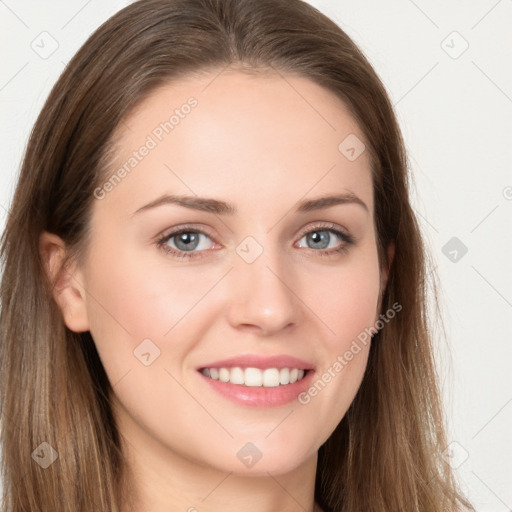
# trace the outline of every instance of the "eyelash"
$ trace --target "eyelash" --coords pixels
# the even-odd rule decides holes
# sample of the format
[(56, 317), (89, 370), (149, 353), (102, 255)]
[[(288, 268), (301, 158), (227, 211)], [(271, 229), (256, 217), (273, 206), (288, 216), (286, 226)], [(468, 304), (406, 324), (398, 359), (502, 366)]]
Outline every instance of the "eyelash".
[[(308, 234), (320, 231), (327, 231), (334, 234), (344, 242), (338, 249), (321, 250), (309, 249), (314, 252), (319, 256), (324, 257), (331, 257), (348, 252), (350, 246), (354, 244), (356, 240), (353, 236), (338, 229), (334, 228), (333, 224), (327, 224), (323, 225), (319, 225), (301, 233), (299, 240)], [(216, 243), (208, 233), (191, 226), (184, 226), (176, 230), (166, 234), (157, 240), (157, 246), (166, 253), (178, 258), (193, 258), (202, 257), (201, 253), (207, 251), (178, 251), (165, 244), (172, 238), (184, 233), (195, 233), (202, 234), (206, 236)]]

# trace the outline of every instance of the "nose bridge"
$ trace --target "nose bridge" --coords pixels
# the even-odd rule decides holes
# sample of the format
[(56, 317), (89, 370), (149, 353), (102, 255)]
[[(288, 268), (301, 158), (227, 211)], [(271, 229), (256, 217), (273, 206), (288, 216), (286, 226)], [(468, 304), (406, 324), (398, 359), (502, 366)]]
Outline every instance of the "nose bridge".
[(231, 309), (230, 321), (234, 325), (251, 325), (258, 328), (267, 333), (275, 332), (296, 321), (297, 307), (297, 302), (293, 292), (293, 275), (292, 268), (286, 265), (284, 254), (277, 247), (273, 248), (260, 246), (260, 254), (255, 257), (256, 253), (252, 253), (252, 258), (246, 257), (252, 251), (257, 251), (259, 247), (249, 240), (245, 246), (243, 242), (238, 248), (235, 260), (235, 267), (231, 277), (230, 291)]

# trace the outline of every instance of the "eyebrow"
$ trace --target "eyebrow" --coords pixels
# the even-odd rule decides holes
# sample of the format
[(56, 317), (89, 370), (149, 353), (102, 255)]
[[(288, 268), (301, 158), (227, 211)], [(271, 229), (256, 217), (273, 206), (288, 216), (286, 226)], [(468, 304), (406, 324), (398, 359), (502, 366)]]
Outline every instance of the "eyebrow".
[[(236, 207), (229, 203), (215, 199), (195, 196), (171, 195), (166, 194), (141, 207), (132, 214), (132, 216), (144, 211), (165, 205), (176, 205), (191, 209), (222, 215), (235, 215), (237, 211)], [(327, 208), (338, 205), (349, 204), (353, 204), (360, 205), (366, 212), (370, 212), (367, 206), (358, 196), (351, 192), (341, 194), (318, 197), (318, 198), (300, 201), (297, 205), (296, 212), (303, 213)]]

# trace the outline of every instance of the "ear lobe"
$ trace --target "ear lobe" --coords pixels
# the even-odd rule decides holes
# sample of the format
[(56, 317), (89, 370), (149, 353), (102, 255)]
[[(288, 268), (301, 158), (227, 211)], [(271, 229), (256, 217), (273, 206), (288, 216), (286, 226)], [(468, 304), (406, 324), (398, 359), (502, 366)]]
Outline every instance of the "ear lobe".
[(86, 304), (86, 292), (82, 283), (84, 282), (82, 273), (73, 262), (64, 267), (66, 252), (66, 246), (62, 239), (56, 235), (44, 231), (40, 237), (39, 243), (40, 253), (45, 270), (52, 287), (52, 294), (62, 313), (64, 321), (68, 328), (75, 332), (85, 332), (89, 330), (89, 323)]

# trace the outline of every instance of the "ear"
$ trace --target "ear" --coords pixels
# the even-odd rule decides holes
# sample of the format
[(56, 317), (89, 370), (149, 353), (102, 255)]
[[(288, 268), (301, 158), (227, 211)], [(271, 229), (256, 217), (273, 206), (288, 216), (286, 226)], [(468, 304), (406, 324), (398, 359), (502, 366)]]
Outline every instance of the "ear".
[(66, 255), (66, 246), (62, 239), (56, 235), (44, 231), (40, 236), (39, 245), (40, 252), (44, 267), (52, 287), (52, 294), (62, 313), (65, 323), (69, 329), (75, 332), (85, 332), (89, 330), (89, 323), (86, 305), (86, 292), (83, 285), (84, 281), (82, 272), (77, 267), (75, 263), (68, 264), (64, 269), (64, 259)]
[(394, 259), (395, 249), (395, 245), (392, 241), (388, 247), (387, 254), (388, 258), (388, 264), (381, 273), (381, 290), (382, 294), (383, 294), (387, 284), (390, 271)]
[(382, 299), (386, 288), (391, 267), (394, 259), (395, 249), (395, 245), (392, 241), (388, 247), (387, 251), (388, 263), (381, 271), (381, 277), (379, 297), (377, 312), (377, 319), (381, 313), (382, 305)]

